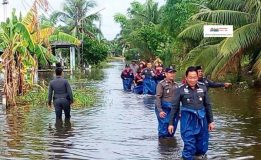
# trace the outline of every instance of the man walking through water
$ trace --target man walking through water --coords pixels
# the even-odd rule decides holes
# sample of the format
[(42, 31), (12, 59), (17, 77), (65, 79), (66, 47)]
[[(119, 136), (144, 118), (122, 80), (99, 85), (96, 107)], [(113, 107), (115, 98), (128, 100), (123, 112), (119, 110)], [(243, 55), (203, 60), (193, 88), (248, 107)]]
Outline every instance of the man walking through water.
[(178, 88), (178, 84), (174, 81), (175, 79), (176, 74), (176, 70), (170, 68), (166, 68), (165, 70), (165, 74), (166, 78), (158, 83), (156, 91), (156, 106), (155, 111), (158, 121), (158, 134), (159, 138), (173, 137), (174, 134), (178, 123), (178, 119), (179, 119), (178, 113), (175, 115), (174, 122), (173, 122), (175, 130), (170, 134), (168, 131), (168, 127), (170, 119), (170, 116), (173, 99), (174, 91)]
[(226, 83), (228, 82), (224, 83), (220, 83), (211, 81), (205, 77), (204, 76), (203, 70), (201, 66), (196, 66), (196, 68), (198, 75), (198, 82), (204, 83), (207, 88), (216, 88), (223, 87), (227, 88), (231, 86), (232, 84), (230, 83)]
[(155, 76), (155, 72), (153, 68), (152, 69), (152, 65), (150, 61), (149, 63), (148, 61), (147, 66), (145, 69), (143, 69), (141, 74), (143, 77), (144, 78), (143, 83), (143, 94), (147, 95), (145, 94), (155, 95), (156, 91), (156, 83), (154, 78)]
[(60, 63), (57, 63), (55, 71), (56, 75), (55, 79), (51, 81), (49, 85), (48, 98), (48, 102), (49, 108), (51, 105), (52, 98), (53, 100), (54, 108), (55, 106), (56, 119), (62, 119), (62, 110), (63, 110), (65, 115), (65, 119), (70, 119), (70, 106), (73, 102), (73, 96), (72, 91), (70, 85), (67, 80), (62, 77), (63, 73), (63, 68), (62, 68)]
[[(181, 111), (180, 127), (182, 140), (184, 141), (184, 146), (182, 154), (182, 158), (186, 160), (200, 159), (204, 159), (206, 157), (205, 155), (208, 149), (209, 131), (213, 131), (215, 127), (213, 120), (212, 108), (210, 102), (206, 86), (198, 83), (198, 76), (197, 71), (195, 67), (189, 67), (186, 72), (186, 83), (184, 84), (176, 90), (174, 98), (173, 107), (171, 110), (171, 116), (168, 129), (171, 135), (175, 129), (173, 125), (173, 119), (175, 118), (175, 114), (179, 113)], [(180, 108), (180, 102), (182, 102), (182, 106)]]

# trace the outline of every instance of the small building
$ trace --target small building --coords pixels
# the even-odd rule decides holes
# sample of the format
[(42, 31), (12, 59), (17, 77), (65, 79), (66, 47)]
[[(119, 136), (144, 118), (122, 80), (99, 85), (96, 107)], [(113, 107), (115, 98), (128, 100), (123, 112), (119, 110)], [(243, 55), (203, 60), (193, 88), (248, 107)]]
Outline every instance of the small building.
[(71, 71), (74, 70), (75, 70), (75, 49), (77, 46), (73, 44), (71, 44), (67, 42), (62, 42), (56, 41), (52, 43), (51, 42), (52, 53), (55, 54), (55, 49), (62, 48), (69, 48), (70, 50), (70, 67)]

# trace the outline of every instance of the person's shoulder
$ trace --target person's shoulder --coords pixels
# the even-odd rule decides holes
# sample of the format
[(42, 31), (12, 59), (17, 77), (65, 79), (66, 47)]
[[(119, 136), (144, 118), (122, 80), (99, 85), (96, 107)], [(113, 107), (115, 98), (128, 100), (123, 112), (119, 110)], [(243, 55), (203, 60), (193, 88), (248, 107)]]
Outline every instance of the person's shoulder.
[(186, 86), (186, 84), (178, 84), (178, 88), (185, 88)]
[(201, 85), (205, 86), (205, 83), (200, 81), (196, 82), (199, 84), (197, 85)]
[(179, 86), (182, 85), (176, 82), (174, 82), (174, 86), (175, 88), (179, 88)]
[(64, 80), (66, 83), (70, 83), (69, 82), (67, 79), (63, 78), (63, 82)]
[(198, 83), (199, 88), (201, 88), (205, 91), (207, 91), (207, 85), (206, 87), (205, 83), (199, 82)]
[(166, 86), (166, 81), (165, 80), (161, 80), (158, 84), (162, 86)]

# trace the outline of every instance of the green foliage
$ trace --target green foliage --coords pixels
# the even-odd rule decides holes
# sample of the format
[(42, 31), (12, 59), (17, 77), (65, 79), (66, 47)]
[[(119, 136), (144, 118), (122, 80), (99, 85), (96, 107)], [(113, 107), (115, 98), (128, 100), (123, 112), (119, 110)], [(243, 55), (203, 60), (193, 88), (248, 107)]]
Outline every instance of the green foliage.
[(162, 10), (156, 2), (152, 0), (148, 0), (143, 4), (137, 1), (133, 1), (128, 9), (128, 15), (119, 14), (119, 13), (114, 16), (115, 21), (121, 25), (122, 29), (118, 39), (117, 39), (119, 44), (117, 48), (121, 48), (126, 59), (136, 59), (138, 54), (140, 58), (149, 59), (161, 55), (164, 49), (168, 42), (169, 37), (163, 32), (161, 30), (159, 27), (162, 17)]
[[(97, 89), (93, 88), (77, 88), (73, 90), (73, 96), (74, 100), (73, 107), (75, 108), (79, 108), (93, 106), (97, 100)], [(38, 106), (41, 105), (46, 105), (47, 107), (48, 97), (48, 90), (47, 86), (45, 86), (43, 87), (38, 88), (40, 87), (35, 88), (18, 99), (18, 104)]]
[(106, 59), (109, 51), (108, 45), (103, 42), (99, 42), (98, 40), (87, 37), (84, 38), (83, 47), (83, 59), (84, 63), (87, 63), (96, 65)]
[(93, 106), (97, 100), (97, 90), (94, 88), (87, 88), (83, 89), (78, 89), (74, 91), (73, 92), (73, 96), (75, 100), (74, 104), (73, 105), (74, 109), (75, 107), (79, 108), (84, 107)]
[(81, 43), (80, 40), (68, 34), (61, 32), (58, 33), (58, 34), (50, 36), (49, 39), (50, 42), (57, 41), (67, 42), (78, 46)]
[[(191, 17), (191, 24), (179, 34), (179, 37), (189, 40), (196, 40), (199, 42), (196, 47), (189, 52), (187, 59), (194, 59), (189, 61), (192, 64), (201, 62), (206, 68), (206, 72), (210, 73), (214, 77), (222, 76), (228, 73), (235, 73), (239, 78), (244, 66), (256, 73), (256, 76), (260, 78), (261, 69), (259, 64), (260, 60), (259, 54), (261, 49), (258, 45), (261, 41), (260, 36), (261, 32), (260, 19), (260, 13), (261, 4), (256, 0), (251, 0), (247, 1), (239, 0), (234, 1), (224, 0), (210, 0), (209, 3), (201, 3), (201, 10), (199, 11)], [(205, 24), (225, 24), (234, 26), (234, 33), (233, 37), (223, 38), (211, 38), (207, 39), (202, 37), (203, 25)], [(246, 57), (252, 58), (246, 63), (242, 63)], [(253, 50), (258, 54), (253, 54)]]

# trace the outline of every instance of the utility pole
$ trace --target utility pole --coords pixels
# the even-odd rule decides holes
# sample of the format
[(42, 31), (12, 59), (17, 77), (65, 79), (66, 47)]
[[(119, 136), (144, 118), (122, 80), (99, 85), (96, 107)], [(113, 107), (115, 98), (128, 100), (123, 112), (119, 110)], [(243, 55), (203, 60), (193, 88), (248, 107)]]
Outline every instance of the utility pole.
[(7, 10), (8, 0), (3, 0), (2, 4), (3, 6), (3, 13), (4, 11), (3, 15), (4, 17), (3, 16), (4, 19), (2, 20), (6, 21), (7, 15)]

